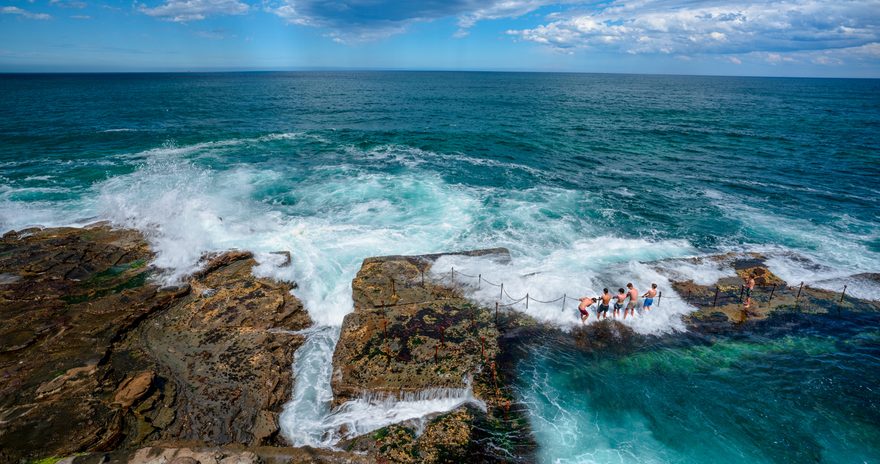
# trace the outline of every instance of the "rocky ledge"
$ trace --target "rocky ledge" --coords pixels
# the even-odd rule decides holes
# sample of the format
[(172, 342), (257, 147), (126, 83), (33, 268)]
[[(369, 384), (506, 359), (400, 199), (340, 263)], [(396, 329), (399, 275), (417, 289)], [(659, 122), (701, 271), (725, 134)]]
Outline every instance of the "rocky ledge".
[[(832, 291), (803, 284), (785, 281), (769, 270), (765, 256), (755, 253), (742, 254), (728, 254), (683, 260), (689, 264), (700, 265), (709, 262), (734, 269), (735, 276), (721, 278), (709, 285), (696, 284), (693, 280), (677, 279), (671, 274), (672, 287), (681, 298), (698, 309), (685, 317), (685, 321), (691, 328), (700, 328), (717, 324), (729, 325), (765, 319), (774, 313), (786, 311), (797, 311), (805, 313), (837, 313), (841, 311), (880, 311), (880, 302), (855, 298), (843, 292), (843, 288), (839, 291)], [(876, 274), (852, 275), (850, 279), (880, 282), (880, 277)], [(755, 288), (748, 297), (744, 284), (750, 275), (755, 278)], [(658, 271), (666, 274), (668, 261), (657, 265)]]
[[(177, 287), (157, 286), (150, 248), (140, 233), (97, 224), (83, 228), (32, 229), (4, 234), (0, 246), (0, 462), (17, 464), (33, 462), (167, 464), (427, 462), (530, 462), (534, 448), (524, 411), (511, 392), (513, 363), (524, 342), (560, 333), (514, 311), (495, 312), (469, 301), (453, 283), (431, 277), (430, 268), (442, 254), (367, 258), (352, 284), (355, 310), (345, 318), (333, 361), (332, 387), (336, 406), (359, 398), (422, 398), (433, 395), (460, 395), (462, 407), (421, 420), (399, 423), (344, 441), (336, 451), (286, 447), (278, 435), (278, 413), (292, 390), (292, 356), (304, 339), (296, 332), (311, 325), (307, 312), (291, 292), (295, 284), (254, 277), (252, 253), (236, 251), (205, 257), (201, 270)], [(733, 268), (737, 274), (706, 286), (670, 275), (674, 290), (698, 310), (684, 317), (686, 324), (699, 331), (726, 329), (782, 311), (880, 311), (880, 304), (806, 286), (792, 286), (771, 273), (760, 255), (726, 255), (692, 260), (691, 265), (707, 259)], [(586, 349), (621, 350), (631, 344), (619, 342), (635, 335), (622, 324), (610, 320), (576, 329), (565, 338)], [(755, 275), (757, 287), (748, 306), (741, 287), (744, 275)], [(459, 253), (506, 261), (510, 259), (505, 249)], [(660, 273), (671, 268), (656, 262)], [(858, 278), (877, 281), (876, 274)]]
[(162, 289), (149, 278), (157, 271), (148, 265), (153, 255), (143, 237), (135, 231), (114, 229), (103, 223), (83, 228), (33, 229), (7, 233), (0, 241), (0, 391), (0, 463), (19, 463), (52, 456), (131, 449), (160, 440), (193, 440), (204, 446), (277, 444), (277, 415), (292, 388), (291, 364), (302, 337), (291, 332), (310, 326), (310, 319), (288, 284), (255, 277), (250, 271), (256, 263), (249, 252), (230, 252), (207, 259), (202, 271), (180, 286)]
[[(335, 405), (359, 397), (405, 397), (437, 389), (472, 389), (474, 402), (430, 419), (423, 429), (416, 424), (396, 424), (344, 443), (349, 450), (367, 452), (385, 462), (513, 462), (531, 460), (533, 445), (521, 407), (516, 403), (508, 386), (507, 374), (500, 366), (503, 352), (510, 349), (503, 343), (494, 313), (471, 302), (449, 284), (430, 279), (430, 267), (440, 255), (376, 257), (365, 260), (352, 285), (355, 310), (345, 318), (333, 360), (334, 368), (332, 383)], [(487, 256), (498, 260), (510, 260), (506, 249), (490, 249), (455, 254)]]

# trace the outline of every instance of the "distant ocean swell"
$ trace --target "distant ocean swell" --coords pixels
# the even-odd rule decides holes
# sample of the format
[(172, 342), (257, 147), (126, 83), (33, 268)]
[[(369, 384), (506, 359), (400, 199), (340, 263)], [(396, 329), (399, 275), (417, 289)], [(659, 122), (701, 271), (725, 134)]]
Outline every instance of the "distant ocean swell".
[[(295, 357), (296, 386), (281, 421), (284, 434), (295, 445), (332, 446), (342, 438), (340, 427), (365, 433), (398, 420), (414, 418), (474, 401), (469, 391), (432, 392), (399, 401), (364, 399), (330, 410), (331, 359), (343, 318), (352, 310), (351, 281), (365, 256), (415, 254), (504, 246), (510, 249), (514, 261), (506, 265), (473, 258), (443, 258), (432, 269), (436, 279), (452, 268), (504, 284), (511, 296), (529, 294), (536, 299), (589, 295), (633, 281), (640, 289), (656, 281), (664, 292), (662, 309), (626, 321), (637, 333), (660, 335), (684, 329), (680, 316), (693, 310), (670, 289), (669, 276), (709, 284), (733, 270), (713, 262), (654, 264), (658, 260), (752, 251), (767, 255), (771, 270), (791, 283), (804, 283), (864, 298), (880, 299), (877, 283), (850, 276), (880, 271), (880, 221), (876, 213), (876, 136), (840, 120), (832, 133), (805, 109), (806, 122), (794, 123), (789, 110), (777, 112), (769, 103), (760, 127), (735, 105), (738, 98), (754, 98), (753, 86), (785, 95), (801, 91), (770, 82), (680, 84), (676, 98), (646, 98), (638, 92), (620, 91), (620, 79), (568, 82), (549, 75), (546, 87), (569, 93), (569, 107), (548, 112), (534, 87), (513, 95), (518, 105), (507, 105), (508, 117), (486, 96), (464, 113), (454, 106), (424, 113), (418, 87), (404, 77), (392, 93), (398, 106), (381, 107), (389, 116), (381, 128), (352, 112), (250, 112), (234, 121), (253, 121), (259, 128), (234, 126), (229, 120), (207, 128), (184, 105), (168, 112), (187, 124), (111, 121), (82, 116), (88, 129), (47, 135), (40, 131), (58, 121), (24, 120), (0, 124), (10, 142), (0, 148), (0, 230), (37, 226), (80, 225), (102, 219), (143, 231), (154, 248), (163, 281), (175, 282), (195, 270), (205, 252), (239, 248), (256, 252), (259, 274), (298, 282), (296, 290), (316, 324)], [(609, 414), (600, 400), (566, 402), (578, 381), (618, 375), (608, 363), (586, 373), (578, 354), (562, 357), (537, 349), (522, 374), (532, 383), (521, 390), (547, 462), (664, 461), (682, 456), (649, 436), (654, 419), (637, 404), (620, 403), (620, 418)], [(714, 105), (663, 120), (651, 105), (680, 105), (702, 86), (712, 89), (731, 121), (716, 118)], [(516, 308), (566, 331), (579, 322), (573, 306), (536, 303)], [(599, 445), (576, 443), (582, 427), (634, 427), (643, 435), (631, 443), (596, 434)], [(294, 265), (280, 268), (270, 252), (289, 249)], [(472, 288), (473, 299), (493, 305), (494, 289)], [(659, 350), (687, 364), (706, 354)], [(618, 378), (622, 386), (651, 376), (649, 369)], [(447, 102), (474, 91), (450, 84)], [(302, 130), (268, 130), (297, 117)], [(736, 361), (755, 356), (749, 347), (733, 346)], [(552, 373), (539, 364), (542, 358), (563, 360)], [(808, 339), (786, 352), (796, 357), (815, 340)], [(593, 89), (617, 96), (609, 100), (591, 98)], [(650, 365), (677, 372), (678, 361)], [(229, 112), (248, 100), (232, 95)], [(818, 153), (819, 137), (835, 150)], [(665, 390), (671, 397), (688, 379)], [(865, 149), (845, 144), (857, 139)], [(267, 92), (281, 94), (270, 82)], [(149, 98), (134, 106), (154, 105)]]

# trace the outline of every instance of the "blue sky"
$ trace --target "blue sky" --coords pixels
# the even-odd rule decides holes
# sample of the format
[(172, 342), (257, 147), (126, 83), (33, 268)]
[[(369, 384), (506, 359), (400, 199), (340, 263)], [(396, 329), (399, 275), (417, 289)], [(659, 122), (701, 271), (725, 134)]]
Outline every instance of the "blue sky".
[(880, 0), (708, 0), (619, 0), (597, 1), (501, 0), (392, 1), (384, 0), (136, 0), (132, 2), (80, 0), (0, 0), (0, 71), (193, 71), (204, 70), (365, 69), (500, 70), (857, 77), (880, 77)]

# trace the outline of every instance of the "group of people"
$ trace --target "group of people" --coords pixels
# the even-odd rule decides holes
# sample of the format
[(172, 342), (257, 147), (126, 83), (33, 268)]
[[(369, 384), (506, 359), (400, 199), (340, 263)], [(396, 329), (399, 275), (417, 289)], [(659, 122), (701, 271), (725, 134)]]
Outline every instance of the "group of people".
[[(619, 317), (621, 308), (623, 311), (623, 320), (629, 315), (634, 316), (634, 312), (639, 298), (639, 293), (632, 283), (627, 283), (626, 288), (619, 288), (617, 296), (610, 294), (608, 288), (604, 288), (602, 296), (590, 297), (583, 297), (579, 299), (580, 303), (578, 309), (581, 315), (582, 323), (586, 324), (588, 318), (590, 313), (589, 308), (598, 303), (597, 315), (597, 319), (602, 319), (607, 318), (607, 314), (613, 299), (613, 318)], [(646, 311), (650, 310), (658, 293), (657, 287), (657, 283), (652, 283), (651, 288), (641, 296), (645, 299), (642, 306)], [(627, 298), (629, 300), (624, 307)]]

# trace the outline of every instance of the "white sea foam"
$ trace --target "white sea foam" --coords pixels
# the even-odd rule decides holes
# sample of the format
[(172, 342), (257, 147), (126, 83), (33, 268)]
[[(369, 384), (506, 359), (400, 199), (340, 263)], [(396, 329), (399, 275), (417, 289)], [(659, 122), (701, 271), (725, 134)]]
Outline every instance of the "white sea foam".
[[(347, 402), (330, 412), (315, 410), (315, 421), (305, 421), (294, 417), (291, 408), (287, 408), (282, 415), (282, 426), (300, 425), (302, 434), (294, 435), (293, 442), (299, 445), (329, 447), (334, 445), (341, 439), (352, 438), (368, 433), (391, 424), (408, 421), (415, 426), (417, 433), (421, 432), (431, 416), (439, 413), (446, 412), (468, 404), (486, 411), (485, 403), (474, 396), (472, 389), (469, 384), (466, 388), (455, 389), (445, 388), (429, 389), (413, 393), (407, 393), (396, 395), (366, 395)], [(321, 398), (328, 401), (332, 398)]]
[(663, 271), (663, 274), (676, 281), (683, 281), (690, 280), (699, 285), (711, 285), (715, 283), (720, 279), (727, 277), (735, 277), (736, 273), (731, 265), (724, 261), (720, 261), (713, 259), (703, 259), (698, 257), (694, 257), (689, 259), (671, 260), (658, 263), (657, 267)]
[[(255, 270), (258, 275), (299, 282), (296, 291), (317, 326), (305, 333), (307, 339), (294, 356), (295, 390), (281, 417), (282, 434), (293, 444), (331, 446), (344, 435), (340, 430), (361, 431), (454, 408), (473, 399), (463, 392), (394, 399), (361, 398), (332, 411), (330, 382), (332, 357), (343, 319), (352, 309), (350, 284), (364, 257), (388, 254), (415, 254), (503, 246), (510, 249), (514, 259), (509, 265), (487, 259), (456, 256), (442, 258), (433, 266), (434, 278), (440, 278), (450, 268), (504, 284), (509, 295), (540, 300), (597, 295), (606, 286), (613, 291), (631, 281), (642, 293), (655, 281), (664, 295), (657, 310), (637, 314), (625, 322), (641, 333), (658, 333), (681, 328), (679, 315), (692, 309), (674, 296), (667, 278), (647, 263), (661, 259), (693, 256), (699, 253), (685, 240), (650, 240), (617, 237), (581, 216), (594, 203), (590, 193), (544, 186), (520, 190), (449, 184), (438, 173), (426, 168), (421, 161), (438, 159), (460, 163), (459, 155), (443, 155), (395, 146), (357, 154), (328, 153), (320, 169), (305, 169), (278, 159), (271, 165), (243, 165), (225, 160), (229, 148), (278, 142), (303, 136), (293, 133), (177, 146), (173, 144), (119, 157), (114, 163), (138, 163), (136, 171), (100, 182), (78, 200), (60, 203), (20, 202), (0, 198), (0, 224), (6, 228), (81, 224), (83, 218), (108, 218), (118, 225), (141, 229), (157, 253), (155, 265), (166, 270), (162, 278), (174, 282), (197, 268), (203, 253), (236, 248), (254, 251), (260, 264)], [(579, 324), (575, 301), (544, 304), (536, 301), (516, 306), (536, 318), (566, 328)], [(704, 282), (727, 274), (730, 270), (708, 265), (680, 265), (666, 269)], [(357, 156), (404, 165), (403, 172), (385, 173), (357, 163)], [(474, 298), (492, 307), (501, 290), (484, 284), (468, 290)], [(862, 250), (843, 241), (834, 242), (843, 259)], [(497, 169), (519, 169), (504, 162), (473, 162)], [(287, 267), (274, 251), (291, 251), (292, 263)], [(774, 271), (788, 278), (783, 264), (771, 260)], [(870, 255), (857, 265), (869, 268)], [(599, 212), (616, 217), (613, 210)]]
[[(834, 231), (806, 220), (781, 217), (745, 203), (734, 197), (712, 191), (716, 206), (727, 215), (741, 221), (751, 236), (761, 239), (761, 243), (731, 245), (726, 249), (737, 252), (754, 251), (766, 255), (768, 268), (790, 285), (796, 285), (801, 282), (819, 288), (839, 292), (845, 284), (853, 285), (853, 295), (868, 299), (880, 300), (880, 285), (869, 281), (849, 278), (854, 274), (880, 272), (880, 253), (871, 250), (864, 244), (877, 239), (877, 232), (863, 234), (838, 229)], [(853, 222), (851, 218), (842, 217), (841, 220)]]
[[(497, 302), (514, 310), (523, 312), (537, 319), (567, 329), (581, 323), (577, 307), (579, 297), (600, 295), (606, 286), (612, 294), (631, 281), (642, 295), (654, 282), (667, 298), (661, 302), (663, 310), (639, 311), (635, 316), (622, 321), (640, 333), (660, 333), (683, 328), (679, 316), (695, 309), (682, 301), (672, 289), (667, 278), (645, 262), (693, 253), (693, 248), (683, 241), (650, 242), (639, 239), (624, 239), (606, 236), (574, 242), (570, 247), (545, 253), (517, 257), (509, 263), (503, 264), (491, 258), (449, 255), (439, 258), (432, 267), (431, 274), (433, 279), (450, 282), (453, 268), (457, 271), (457, 284), (463, 286), (471, 297), (490, 307)], [(524, 300), (518, 303), (527, 293), (529, 297), (528, 308)], [(594, 315), (588, 322), (597, 322)]]

